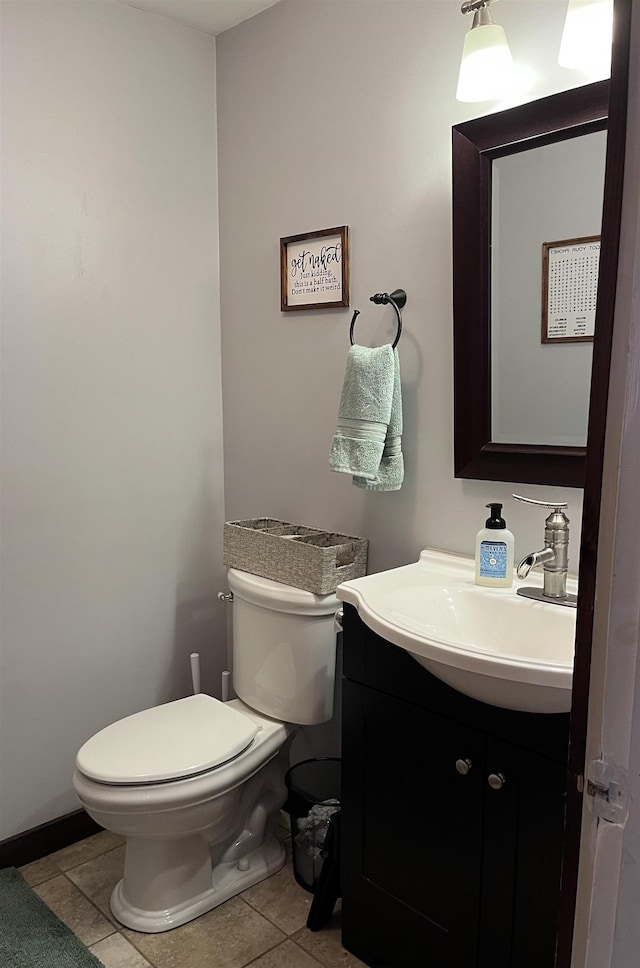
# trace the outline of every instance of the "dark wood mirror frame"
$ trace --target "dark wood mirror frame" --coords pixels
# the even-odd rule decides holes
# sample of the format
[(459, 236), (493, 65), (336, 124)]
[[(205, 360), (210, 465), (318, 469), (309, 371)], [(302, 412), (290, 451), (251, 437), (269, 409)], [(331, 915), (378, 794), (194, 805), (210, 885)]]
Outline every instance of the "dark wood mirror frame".
[(607, 128), (609, 97), (609, 81), (605, 80), (557, 94), (491, 115), (455, 125), (452, 130), (454, 367), (454, 452), (455, 476), (460, 478), (583, 487), (586, 448), (496, 443), (491, 440), (491, 285), (490, 274), (492, 161), (496, 158)]

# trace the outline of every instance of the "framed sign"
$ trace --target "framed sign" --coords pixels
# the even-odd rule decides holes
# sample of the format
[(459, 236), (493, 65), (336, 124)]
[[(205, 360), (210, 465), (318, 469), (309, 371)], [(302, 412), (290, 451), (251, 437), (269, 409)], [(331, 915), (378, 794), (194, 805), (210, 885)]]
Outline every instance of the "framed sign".
[(281, 310), (286, 311), (333, 308), (349, 306), (348, 226), (342, 226), (280, 239), (281, 295)]
[(600, 249), (600, 235), (582, 238), (543, 243), (542, 318), (542, 343), (551, 343), (592, 341), (594, 337)]

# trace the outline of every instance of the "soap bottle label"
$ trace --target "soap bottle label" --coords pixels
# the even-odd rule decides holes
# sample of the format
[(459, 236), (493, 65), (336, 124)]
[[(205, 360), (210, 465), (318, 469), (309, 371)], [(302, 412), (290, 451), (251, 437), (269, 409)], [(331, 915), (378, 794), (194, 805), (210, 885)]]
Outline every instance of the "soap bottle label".
[(507, 543), (499, 541), (481, 541), (480, 548), (479, 571), (480, 578), (489, 578), (502, 579), (506, 577), (507, 571)]

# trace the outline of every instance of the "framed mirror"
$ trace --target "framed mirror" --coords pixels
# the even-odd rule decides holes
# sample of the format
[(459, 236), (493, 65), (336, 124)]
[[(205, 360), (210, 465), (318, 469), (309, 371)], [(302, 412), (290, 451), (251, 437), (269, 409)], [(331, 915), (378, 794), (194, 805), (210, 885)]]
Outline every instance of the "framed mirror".
[[(542, 330), (544, 282), (547, 300), (554, 294), (562, 312), (577, 293), (592, 321), (595, 314), (598, 244), (601, 223), (609, 91), (609, 81), (600, 81), (452, 127), (454, 367), (454, 428), (455, 476), (461, 478), (582, 487), (584, 476), (592, 339), (548, 338), (553, 329)], [(566, 259), (557, 265), (565, 273), (552, 277), (548, 261), (543, 267), (543, 254)]]

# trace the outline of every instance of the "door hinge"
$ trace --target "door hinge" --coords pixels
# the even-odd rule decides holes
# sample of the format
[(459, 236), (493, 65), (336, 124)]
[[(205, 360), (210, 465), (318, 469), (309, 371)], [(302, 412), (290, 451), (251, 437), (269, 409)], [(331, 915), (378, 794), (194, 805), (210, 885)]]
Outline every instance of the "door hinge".
[[(601, 760), (593, 760), (589, 766), (585, 789), (587, 795), (593, 798), (593, 811), (595, 815), (609, 822), (624, 825), (628, 814), (628, 776), (625, 770)], [(578, 776), (578, 788), (582, 790), (584, 783), (584, 777)]]

